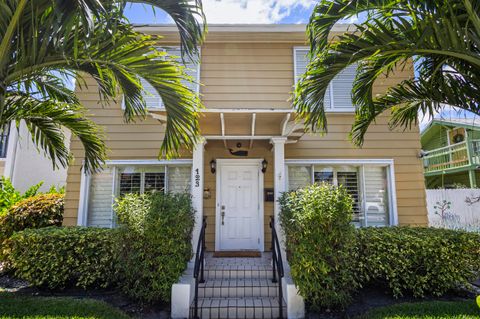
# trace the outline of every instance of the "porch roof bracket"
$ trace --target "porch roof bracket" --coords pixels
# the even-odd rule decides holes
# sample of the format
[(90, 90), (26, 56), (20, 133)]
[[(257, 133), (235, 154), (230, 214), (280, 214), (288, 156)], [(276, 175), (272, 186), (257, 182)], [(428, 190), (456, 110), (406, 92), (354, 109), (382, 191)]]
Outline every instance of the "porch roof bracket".
[(228, 149), (227, 144), (227, 142), (225, 136), (225, 127), (224, 112), (220, 113), (221, 130), (221, 134), (223, 138), (224, 147)]
[(287, 126), (291, 116), (291, 113), (287, 113), (282, 121), (281, 126), (281, 135), (283, 136), (287, 136)]
[(251, 137), (250, 142), (249, 148), (251, 149), (253, 147), (253, 143), (255, 134), (256, 118), (256, 113), (252, 113), (251, 131), (251, 133), (252, 139)]

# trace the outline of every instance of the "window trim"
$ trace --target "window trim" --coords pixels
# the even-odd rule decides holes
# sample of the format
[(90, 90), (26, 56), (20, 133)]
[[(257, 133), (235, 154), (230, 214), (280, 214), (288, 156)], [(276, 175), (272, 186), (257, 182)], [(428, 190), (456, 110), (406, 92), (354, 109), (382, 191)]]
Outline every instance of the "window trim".
[[(169, 165), (180, 166), (178, 165), (193, 166), (193, 160), (191, 159), (158, 160), (153, 160), (147, 159), (145, 160), (109, 160), (105, 161), (105, 167), (112, 167), (113, 180), (112, 183), (112, 206), (115, 199), (116, 190), (119, 186), (116, 180), (117, 173), (118, 171), (117, 166), (123, 165), (156, 166), (163, 165), (166, 167)], [(89, 196), (91, 180), (91, 174), (87, 173), (83, 168), (84, 162), (82, 162), (79, 203), (77, 211), (77, 226), (87, 226)], [(112, 227), (115, 227), (116, 221), (112, 218)], [(112, 215), (113, 217), (113, 208), (112, 210)]]
[[(359, 165), (361, 168), (360, 185), (363, 190), (363, 185), (365, 178), (363, 166), (366, 165), (372, 165), (383, 166), (387, 168), (387, 184), (389, 195), (389, 226), (394, 226), (398, 225), (397, 195), (396, 190), (394, 160), (392, 159), (285, 159), (285, 166), (286, 176), (285, 181), (286, 185), (286, 189), (288, 189), (288, 166), (317, 165)], [(313, 181), (314, 170), (312, 168), (312, 180)], [(362, 191), (362, 200), (365, 195)], [(362, 208), (365, 213), (364, 206)], [(364, 199), (362, 202), (365, 203)]]
[[(356, 113), (355, 112), (355, 107), (349, 110), (341, 109), (337, 109), (335, 108), (335, 104), (333, 90), (334, 90), (333, 81), (329, 83), (330, 93), (330, 107), (327, 107), (325, 110), (326, 113), (348, 114)], [(297, 75), (296, 76), (297, 62), (297, 52), (300, 51), (305, 50), (309, 50), (309, 46), (294, 46), (293, 49), (293, 61), (294, 69), (293, 67), (294, 86), (296, 87), (298, 82)]]

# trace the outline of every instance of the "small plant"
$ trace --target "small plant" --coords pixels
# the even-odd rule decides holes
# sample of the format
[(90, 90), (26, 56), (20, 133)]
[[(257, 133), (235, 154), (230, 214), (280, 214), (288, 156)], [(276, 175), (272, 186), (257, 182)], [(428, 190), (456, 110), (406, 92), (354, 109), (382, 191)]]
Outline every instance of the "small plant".
[(192, 255), (191, 238), (194, 222), (194, 212), (189, 194), (165, 194), (161, 192), (156, 192), (149, 194), (128, 194), (117, 201), (115, 211), (118, 217), (119, 229), (119, 240), (116, 249), (119, 253), (119, 259), (117, 263), (121, 280), (120, 285), (124, 292), (132, 298), (149, 303), (170, 300), (171, 285), (178, 281)]
[(353, 212), (353, 200), (343, 187), (337, 187), (325, 183), (315, 184), (283, 195), (280, 200), (281, 210), (280, 220), (282, 228), (286, 236), (286, 242), (291, 270), (291, 275), (301, 294), (314, 309), (346, 306), (351, 299), (351, 294), (357, 286), (354, 250), (355, 240), (355, 229), (351, 223)]

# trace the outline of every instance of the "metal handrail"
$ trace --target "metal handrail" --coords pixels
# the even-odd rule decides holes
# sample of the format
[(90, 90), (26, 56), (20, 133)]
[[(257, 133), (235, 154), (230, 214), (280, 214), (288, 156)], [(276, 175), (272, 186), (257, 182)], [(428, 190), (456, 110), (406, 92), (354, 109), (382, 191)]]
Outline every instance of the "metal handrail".
[(275, 227), (275, 221), (273, 215), (270, 218), (270, 225), (272, 237), (271, 240), (271, 244), (273, 267), (273, 275), (272, 282), (277, 283), (278, 281), (279, 287), (279, 317), (283, 319), (283, 300), (282, 279), (284, 276), (284, 272), (282, 256), (279, 242), (277, 234)]
[(199, 318), (198, 313), (198, 297), (199, 283), (205, 283), (204, 276), (205, 258), (204, 258), (206, 248), (205, 241), (205, 230), (207, 225), (206, 221), (208, 217), (203, 217), (201, 229), (198, 240), (197, 245), (195, 258), (194, 269), (193, 275), (195, 279), (195, 284), (194, 307), (194, 318), (197, 319)]

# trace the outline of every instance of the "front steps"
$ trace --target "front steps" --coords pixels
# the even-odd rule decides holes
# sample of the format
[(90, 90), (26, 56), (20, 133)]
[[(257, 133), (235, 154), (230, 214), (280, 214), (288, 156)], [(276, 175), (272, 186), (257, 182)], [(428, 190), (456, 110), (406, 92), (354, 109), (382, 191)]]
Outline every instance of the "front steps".
[[(215, 318), (222, 319), (243, 318), (247, 319), (260, 318), (279, 318), (279, 288), (278, 283), (272, 283), (272, 274), (271, 255), (266, 253), (259, 258), (214, 258), (208, 253), (205, 262), (205, 282), (199, 285), (198, 318)], [(194, 319), (194, 304), (192, 303), (189, 316)], [(287, 312), (286, 305), (283, 300), (283, 317), (286, 318)]]

